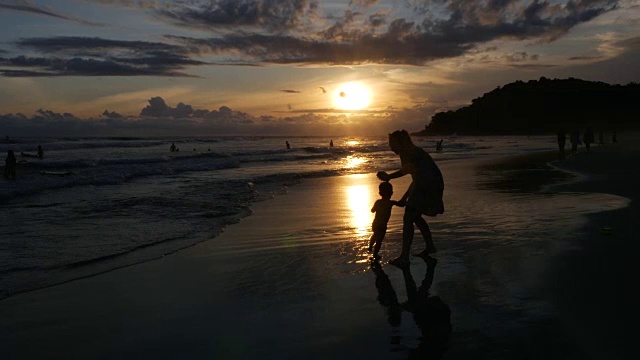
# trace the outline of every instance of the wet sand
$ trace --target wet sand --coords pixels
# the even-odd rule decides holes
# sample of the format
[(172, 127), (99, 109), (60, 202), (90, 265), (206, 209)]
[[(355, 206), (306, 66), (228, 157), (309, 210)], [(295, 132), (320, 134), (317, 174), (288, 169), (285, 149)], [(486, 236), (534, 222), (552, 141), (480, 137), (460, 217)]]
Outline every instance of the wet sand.
[[(569, 181), (570, 177), (541, 165), (550, 154), (531, 160), (517, 160), (502, 166), (478, 166), (479, 161), (454, 161), (441, 164), (446, 181), (445, 214), (430, 221), (438, 251), (436, 267), (414, 256), (407, 272), (385, 263), (400, 251), (401, 209), (394, 210), (382, 251), (382, 266), (371, 269), (366, 251), (371, 219), (370, 207), (377, 198), (377, 181), (373, 174), (316, 179), (291, 187), (288, 193), (255, 205), (255, 214), (228, 228), (217, 238), (154, 261), (44, 289), (17, 295), (0, 301), (0, 342), (4, 358), (214, 358), (218, 359), (281, 358), (360, 358), (535, 359), (621, 358), (630, 345), (627, 315), (631, 309), (629, 259), (634, 256), (633, 219), (637, 219), (637, 204), (619, 210), (636, 196), (631, 181), (637, 182), (637, 171), (630, 177), (626, 161), (639, 158), (637, 150), (617, 145), (581, 153), (556, 165), (575, 171), (594, 172), (605, 167), (607, 176), (542, 190), (552, 182)], [(410, 179), (394, 179), (395, 198), (400, 198)], [(424, 249), (421, 238), (416, 234), (414, 253)], [(521, 182), (509, 179), (524, 179), (525, 186), (508, 186)]]

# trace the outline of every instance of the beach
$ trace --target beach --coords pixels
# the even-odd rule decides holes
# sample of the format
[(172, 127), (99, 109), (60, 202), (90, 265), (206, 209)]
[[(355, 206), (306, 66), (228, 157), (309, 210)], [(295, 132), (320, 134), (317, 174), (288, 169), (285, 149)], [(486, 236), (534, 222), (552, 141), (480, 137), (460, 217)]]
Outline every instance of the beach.
[[(0, 301), (0, 344), (6, 359), (55, 358), (212, 358), (220, 359), (341, 358), (547, 359), (624, 358), (631, 345), (628, 319), (631, 309), (629, 262), (635, 254), (633, 219), (637, 219), (637, 170), (628, 166), (638, 159), (638, 148), (628, 139), (624, 144), (610, 144), (546, 165), (556, 154), (548, 151), (518, 158), (460, 159), (439, 163), (445, 179), (445, 214), (428, 219), (438, 249), (436, 266), (414, 256), (407, 272), (386, 263), (401, 252), (402, 209), (395, 207), (383, 245), (381, 267), (371, 267), (367, 248), (372, 216), (370, 208), (378, 197), (375, 173), (307, 179), (269, 200), (252, 204), (253, 214), (228, 227), (219, 236), (155, 260), (8, 297)], [(408, 177), (393, 180), (395, 198), (399, 198), (410, 183)], [(418, 232), (412, 245), (415, 253), (425, 248)]]

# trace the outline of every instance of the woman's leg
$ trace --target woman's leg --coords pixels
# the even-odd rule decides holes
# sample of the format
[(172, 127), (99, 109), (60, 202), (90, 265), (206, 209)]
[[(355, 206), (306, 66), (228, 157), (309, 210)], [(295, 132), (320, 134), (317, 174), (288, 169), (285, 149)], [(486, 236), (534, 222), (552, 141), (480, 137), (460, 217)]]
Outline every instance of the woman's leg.
[(403, 219), (403, 237), (402, 252), (400, 257), (408, 259), (410, 254), (411, 246), (414, 234), (414, 223), (421, 215), (417, 212), (409, 208), (405, 208)]
[(431, 232), (427, 222), (421, 215), (414, 221), (418, 227), (421, 232), (425, 242), (426, 248), (424, 252), (426, 256), (426, 254), (434, 253), (437, 251), (434, 245)]

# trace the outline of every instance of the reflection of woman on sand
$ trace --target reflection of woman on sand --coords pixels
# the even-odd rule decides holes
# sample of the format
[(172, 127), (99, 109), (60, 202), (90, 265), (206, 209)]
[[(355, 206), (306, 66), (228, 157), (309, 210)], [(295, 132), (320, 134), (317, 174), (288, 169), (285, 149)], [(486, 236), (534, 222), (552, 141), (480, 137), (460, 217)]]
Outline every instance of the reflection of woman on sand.
[(410, 251), (414, 233), (414, 224), (416, 224), (421, 232), (425, 241), (426, 249), (418, 255), (423, 256), (436, 252), (429, 227), (422, 215), (435, 216), (444, 212), (444, 207), (442, 199), (444, 184), (442, 175), (438, 167), (428, 153), (413, 144), (407, 131), (403, 130), (389, 134), (389, 144), (392, 151), (400, 156), (401, 162), (401, 169), (391, 174), (381, 171), (376, 175), (385, 182), (411, 173), (412, 182), (399, 203), (406, 205), (403, 221), (403, 242), (401, 256), (389, 262), (395, 265), (402, 266), (408, 265)]
[(426, 273), (421, 285), (417, 287), (408, 266), (402, 269), (408, 300), (400, 305), (397, 296), (388, 277), (384, 272), (381, 265), (377, 263), (372, 263), (372, 270), (376, 276), (376, 287), (378, 291), (378, 299), (381, 305), (386, 308), (389, 324), (395, 327), (401, 325), (401, 314), (402, 310), (412, 313), (414, 321), (422, 333), (421, 340), (417, 348), (412, 351), (409, 358), (424, 359), (439, 359), (446, 351), (452, 330), (450, 317), (451, 313), (449, 306), (439, 297), (430, 295), (429, 290), (432, 284), (437, 260), (428, 256), (424, 258), (427, 265)]

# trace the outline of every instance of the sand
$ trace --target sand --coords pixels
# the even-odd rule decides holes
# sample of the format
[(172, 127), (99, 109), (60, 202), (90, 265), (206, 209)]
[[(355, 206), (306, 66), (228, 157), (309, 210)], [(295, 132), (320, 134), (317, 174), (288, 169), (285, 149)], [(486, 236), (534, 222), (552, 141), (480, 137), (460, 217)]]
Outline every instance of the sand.
[[(438, 251), (435, 269), (419, 258), (413, 258), (408, 272), (384, 263), (399, 253), (402, 211), (394, 210), (382, 253), (382, 267), (371, 270), (366, 249), (371, 219), (370, 207), (378, 196), (375, 176), (371, 174), (307, 180), (289, 189), (288, 193), (254, 205), (253, 215), (226, 229), (223, 235), (161, 259), (56, 286), (21, 294), (0, 301), (0, 344), (4, 358), (233, 358), (374, 358), (441, 357), (448, 359), (622, 358), (631, 345), (629, 325), (631, 274), (628, 267), (635, 252), (633, 219), (637, 219), (637, 204), (618, 209), (637, 197), (632, 181), (637, 183), (638, 171), (626, 165), (639, 156), (634, 147), (620, 144), (584, 151), (554, 165), (571, 170), (598, 175), (578, 183), (569, 183), (544, 190), (551, 182), (569, 182), (573, 177), (541, 165), (553, 154), (535, 155), (535, 160), (497, 161), (454, 161), (440, 164), (446, 181), (445, 214), (430, 220)], [(569, 230), (552, 240), (543, 229), (555, 223)], [(517, 163), (527, 172), (548, 174), (521, 183)], [(408, 177), (393, 181), (397, 199), (408, 184)], [(415, 252), (423, 250), (422, 240), (417, 235), (413, 248)], [(505, 214), (513, 214), (513, 219), (504, 222)], [(543, 188), (544, 195), (533, 194)], [(475, 224), (464, 223), (473, 217)]]

